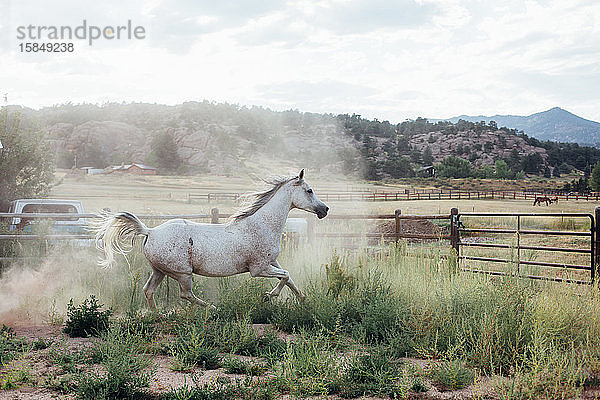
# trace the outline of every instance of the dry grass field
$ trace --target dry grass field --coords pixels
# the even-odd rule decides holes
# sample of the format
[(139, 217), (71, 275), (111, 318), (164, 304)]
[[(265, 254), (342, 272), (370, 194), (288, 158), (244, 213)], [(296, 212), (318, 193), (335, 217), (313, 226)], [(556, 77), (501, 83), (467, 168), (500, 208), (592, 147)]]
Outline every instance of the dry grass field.
[[(51, 195), (56, 198), (81, 199), (88, 211), (95, 212), (107, 207), (113, 210), (126, 210), (139, 213), (171, 214), (182, 213), (208, 213), (212, 207), (217, 207), (225, 212), (235, 209), (237, 205), (230, 201), (220, 203), (199, 201), (192, 204), (188, 203), (188, 194), (224, 193), (244, 193), (261, 187), (261, 181), (246, 174), (238, 176), (187, 176), (183, 177), (161, 176), (104, 175), (98, 176), (68, 175), (64, 170), (57, 174), (60, 183), (53, 188)], [(403, 214), (420, 214), (445, 213), (455, 206), (462, 212), (592, 212), (597, 204), (591, 201), (572, 200), (549, 206), (533, 206), (533, 200), (433, 200), (411, 201), (367, 202), (358, 204), (354, 202), (331, 202), (332, 213), (341, 214), (348, 214), (362, 211), (372, 213), (389, 213), (401, 208)], [(400, 191), (414, 187), (407, 185), (356, 182), (341, 176), (331, 176), (318, 173), (311, 175), (309, 170), (306, 178), (317, 194), (323, 193), (359, 191)], [(503, 182), (490, 182), (491, 185), (498, 185)], [(511, 189), (518, 190), (514, 185)]]

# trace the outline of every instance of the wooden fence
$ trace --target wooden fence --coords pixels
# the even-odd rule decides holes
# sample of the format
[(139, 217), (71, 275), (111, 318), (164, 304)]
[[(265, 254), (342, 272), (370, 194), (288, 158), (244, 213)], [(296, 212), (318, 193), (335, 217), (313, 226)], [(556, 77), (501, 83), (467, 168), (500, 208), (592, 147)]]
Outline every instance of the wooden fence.
[[(330, 239), (335, 238), (347, 241), (363, 238), (381, 238), (391, 240), (397, 243), (402, 239), (417, 240), (447, 240), (454, 251), (462, 270), (466, 271), (496, 275), (514, 275), (526, 278), (581, 283), (591, 283), (595, 281), (600, 260), (600, 234), (598, 224), (600, 220), (600, 207), (596, 207), (594, 214), (578, 213), (460, 213), (455, 207), (447, 214), (421, 215), (403, 215), (399, 209), (393, 214), (368, 214), (328, 215), (328, 219), (334, 221), (364, 220), (387, 220), (394, 221), (394, 231), (361, 233), (353, 232), (318, 232), (315, 228), (315, 218), (308, 217), (308, 240), (318, 238)], [(587, 231), (549, 230), (522, 229), (521, 222), (523, 217), (532, 218), (579, 218), (589, 219), (591, 228)], [(535, 246), (522, 244), (520, 239), (524, 235), (582, 237), (589, 238), (588, 248), (574, 247)], [(552, 252), (586, 254), (589, 262), (584, 264), (577, 264), (522, 260), (521, 250), (541, 252)], [(520, 265), (530, 265), (588, 272), (590, 280), (556, 278), (551, 276), (521, 275)], [(447, 221), (449, 232), (444, 234), (403, 232), (400, 222), (407, 220)], [(163, 220), (177, 218), (200, 220), (212, 223), (221, 223), (231, 215), (218, 212), (218, 208), (212, 208), (210, 214), (152, 215), (146, 214), (137, 215), (141, 220)], [(41, 235), (10, 232), (5, 234), (0, 234), (0, 240), (36, 240), (51, 241), (93, 239), (93, 236), (84, 234), (76, 235), (59, 234)], [(466, 227), (463, 221), (467, 218), (498, 218), (500, 217), (516, 218), (516, 226), (512, 229), (496, 227), (484, 228)], [(60, 214), (0, 213), (0, 220), (21, 218), (54, 220), (80, 218), (93, 218), (95, 214)], [(463, 248), (476, 248), (501, 249), (515, 249), (517, 256), (516, 261), (489, 256), (483, 257), (476, 257), (463, 254)], [(516, 236), (517, 243), (513, 245), (487, 242), (476, 243), (464, 240), (466, 236), (481, 233)], [(506, 272), (474, 269), (467, 265), (469, 261), (507, 264), (516, 263), (517, 271)], [(11, 260), (15, 258), (4, 255), (0, 261)]]
[[(388, 192), (330, 192), (318, 193), (319, 198), (324, 201), (400, 201), (423, 200), (469, 200), (498, 199), (529, 200), (533, 201), (538, 197), (545, 197), (558, 198), (559, 201), (579, 200), (592, 201), (600, 201), (600, 192), (588, 193), (575, 193), (559, 194), (538, 192), (522, 191), (497, 191), (493, 190), (479, 191), (449, 190), (445, 191), (441, 190), (404, 190), (406, 191)], [(226, 192), (218, 192), (216, 193), (189, 193), (187, 198), (188, 202), (207, 201), (205, 202), (231, 201), (237, 201), (241, 195), (240, 193)]]

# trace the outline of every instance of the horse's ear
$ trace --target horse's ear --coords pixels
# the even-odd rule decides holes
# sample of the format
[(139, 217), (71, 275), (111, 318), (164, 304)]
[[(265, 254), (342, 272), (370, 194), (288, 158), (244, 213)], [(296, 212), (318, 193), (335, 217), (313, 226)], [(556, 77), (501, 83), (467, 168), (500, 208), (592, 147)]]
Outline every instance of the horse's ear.
[(304, 169), (302, 169), (299, 174), (298, 179), (301, 180), (303, 179), (304, 175)]

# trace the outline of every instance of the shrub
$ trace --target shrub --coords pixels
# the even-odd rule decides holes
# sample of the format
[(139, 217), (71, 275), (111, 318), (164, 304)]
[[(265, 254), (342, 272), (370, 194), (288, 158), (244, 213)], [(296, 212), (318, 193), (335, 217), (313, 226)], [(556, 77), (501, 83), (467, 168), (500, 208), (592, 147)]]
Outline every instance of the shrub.
[(240, 400), (272, 400), (276, 398), (277, 391), (274, 380), (269, 378), (265, 379), (252, 379), (249, 377), (243, 380), (236, 380), (232, 382), (228, 380), (217, 380), (213, 382), (205, 384), (200, 384), (196, 381), (193, 387), (184, 386), (170, 391), (160, 396), (159, 400)]
[(263, 279), (250, 278), (240, 283), (240, 279), (231, 278), (227, 279), (223, 279), (219, 281), (219, 300), (216, 315), (218, 319), (236, 321), (248, 317), (251, 323), (270, 323), (276, 306), (273, 302), (265, 301), (265, 292), (270, 291), (271, 287), (268, 285), (268, 281)]
[(101, 373), (87, 371), (77, 374), (77, 394), (79, 398), (88, 399), (115, 399), (143, 397), (144, 388), (148, 386), (153, 373), (151, 359), (147, 356), (138, 354), (144, 347), (144, 342), (136, 335), (118, 327), (103, 334), (100, 339), (92, 348), (90, 352), (91, 360), (100, 363), (106, 371)]
[(24, 351), (26, 343), (24, 339), (17, 337), (14, 333), (13, 329), (3, 324), (0, 328), (0, 366), (4, 365), (12, 360), (20, 353)]
[(109, 318), (112, 314), (112, 310), (98, 311), (104, 305), (98, 305), (96, 298), (92, 294), (89, 300), (87, 299), (79, 306), (73, 306), (73, 299), (70, 300), (68, 307), (66, 325), (63, 331), (72, 337), (79, 337), (98, 336), (103, 332), (107, 331), (109, 327)]
[(231, 357), (229, 357), (224, 360), (223, 366), (228, 374), (246, 374), (252, 376), (258, 376), (263, 374), (266, 370), (265, 365), (259, 363), (247, 361)]
[(340, 389), (339, 359), (334, 347), (327, 336), (320, 332), (309, 334), (305, 332), (299, 332), (296, 341), (287, 343), (287, 348), (278, 371), (278, 382), (282, 389), (289, 391), (292, 395), (304, 397), (311, 396), (324, 396), (337, 393)]
[(469, 161), (464, 159), (453, 156), (446, 156), (440, 163), (436, 165), (436, 175), (441, 177), (456, 178), (466, 178), (472, 176), (473, 173), (471, 165)]
[(197, 366), (200, 366), (206, 369), (215, 369), (220, 367), (221, 363), (221, 358), (218, 353), (206, 331), (206, 325), (202, 326), (192, 323), (186, 327), (180, 326), (181, 330), (171, 346), (171, 369), (178, 371), (188, 371)]
[(441, 390), (450, 390), (461, 389), (470, 385), (474, 379), (474, 375), (472, 371), (465, 366), (464, 362), (457, 360), (453, 360), (451, 361), (443, 361), (433, 364), (432, 368), (430, 372), (430, 376), (440, 389)]
[(346, 398), (375, 395), (376, 396), (388, 396), (394, 398), (405, 398), (413, 384), (412, 380), (404, 379), (406, 377), (402, 366), (397, 360), (390, 360), (389, 354), (389, 350), (380, 347), (369, 354), (359, 355), (352, 359), (349, 366), (342, 377), (343, 387), (340, 394)]
[(259, 341), (257, 332), (251, 325), (249, 319), (244, 319), (239, 321), (219, 321), (211, 324), (212, 331), (211, 335), (214, 339), (215, 344), (220, 350), (224, 352), (250, 356), (258, 354)]

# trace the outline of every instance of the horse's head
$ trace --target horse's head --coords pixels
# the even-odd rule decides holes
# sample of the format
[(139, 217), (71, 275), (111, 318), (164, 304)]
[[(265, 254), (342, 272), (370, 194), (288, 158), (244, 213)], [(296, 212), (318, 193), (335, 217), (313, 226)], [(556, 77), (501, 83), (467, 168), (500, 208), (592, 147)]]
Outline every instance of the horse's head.
[(327, 214), (329, 207), (324, 204), (316, 195), (304, 179), (304, 169), (302, 169), (297, 178), (293, 180), (291, 185), (292, 199), (292, 207), (301, 209), (316, 214), (319, 219), (324, 218)]

